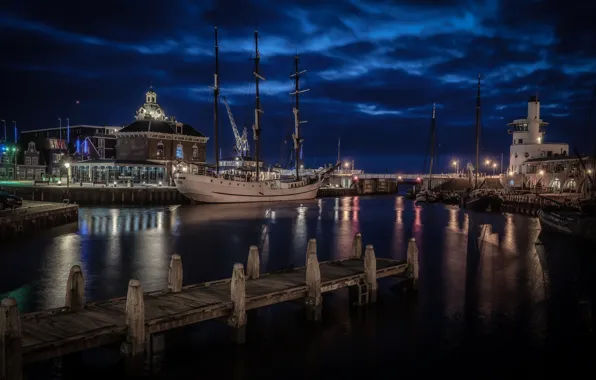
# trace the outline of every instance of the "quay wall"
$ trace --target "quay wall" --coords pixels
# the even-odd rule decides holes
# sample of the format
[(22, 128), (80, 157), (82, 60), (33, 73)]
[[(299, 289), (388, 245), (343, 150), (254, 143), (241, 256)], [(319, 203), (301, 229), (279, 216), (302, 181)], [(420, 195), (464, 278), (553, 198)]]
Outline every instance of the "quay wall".
[(78, 223), (78, 205), (74, 204), (70, 204), (39, 202), (29, 202), (25, 201), (22, 208), (11, 210), (5, 210), (0, 213), (0, 241), (8, 240), (17, 237), (33, 233), (41, 230), (48, 229), (62, 225)]
[(53, 186), (12, 186), (2, 189), (10, 193), (21, 197), (25, 200), (31, 201), (54, 202), (61, 202), (66, 199), (71, 203), (75, 203), (81, 205), (159, 205), (182, 204), (190, 203), (189, 199), (185, 197), (174, 187), (102, 187), (98, 186), (94, 187), (87, 187), (71, 186), (70, 188)]

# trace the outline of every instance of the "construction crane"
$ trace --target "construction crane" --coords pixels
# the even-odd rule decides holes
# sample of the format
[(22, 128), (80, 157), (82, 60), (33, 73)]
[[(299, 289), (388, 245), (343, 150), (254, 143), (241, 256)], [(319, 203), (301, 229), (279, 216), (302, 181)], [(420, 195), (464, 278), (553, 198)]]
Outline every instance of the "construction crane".
[(249, 153), (249, 146), (247, 136), (247, 130), (245, 127), (241, 136), (239, 133), (235, 122), (229, 105), (225, 97), (223, 97), (223, 101), (227, 111), (229, 118), (233, 131), (236, 143), (235, 147), (236, 153), (241, 157), (246, 157)]

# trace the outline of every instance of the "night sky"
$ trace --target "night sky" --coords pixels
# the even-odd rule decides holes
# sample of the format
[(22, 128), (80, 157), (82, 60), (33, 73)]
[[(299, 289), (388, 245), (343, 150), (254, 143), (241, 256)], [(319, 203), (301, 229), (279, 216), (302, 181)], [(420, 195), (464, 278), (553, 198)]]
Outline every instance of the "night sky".
[[(421, 171), (428, 148), (432, 103), (437, 103), (437, 133), (440, 170), (446, 171), (453, 156), (464, 162), (475, 150), (476, 75), (482, 73), (482, 155), (499, 159), (504, 152), (506, 168), (510, 141), (506, 126), (512, 119), (526, 116), (527, 99), (538, 91), (542, 102), (542, 116), (549, 124), (545, 141), (565, 140), (583, 152), (590, 150), (586, 134), (592, 88), (596, 83), (596, 2), (573, 2), (573, 6), (554, 0), (511, 1), (407, 0), (398, 1), (316, 0), (115, 1), (70, 1), (24, 0), (7, 2), (0, 11), (0, 33), (2, 77), (0, 117), (24, 130), (58, 126), (58, 118), (70, 118), (71, 124), (124, 125), (131, 122), (151, 82), (158, 95), (158, 103), (171, 115), (211, 137), (214, 133), (210, 88), (213, 82), (213, 26), (220, 28), (220, 91), (230, 102), (237, 124), (251, 126), (254, 113), (253, 34), (256, 27), (260, 32), (261, 74), (268, 80), (261, 87), (263, 155), (271, 163), (287, 159), (289, 151), (282, 152), (284, 141), (293, 128), (290, 72), (296, 52), (301, 56), (301, 67), (308, 70), (301, 83), (312, 90), (301, 98), (301, 116), (309, 122), (303, 125), (304, 151), (308, 167), (336, 161), (339, 137), (342, 159), (354, 159), (356, 167), (371, 171)], [(223, 104), (220, 108), (220, 139), (224, 155), (232, 153), (233, 135)]]

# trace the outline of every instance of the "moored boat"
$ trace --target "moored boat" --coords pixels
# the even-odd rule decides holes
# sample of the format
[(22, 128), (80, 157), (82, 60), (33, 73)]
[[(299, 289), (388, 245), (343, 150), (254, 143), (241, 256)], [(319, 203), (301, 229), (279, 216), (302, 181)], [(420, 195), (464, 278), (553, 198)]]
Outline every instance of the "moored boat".
[(477, 211), (489, 211), (500, 212), (504, 199), (500, 192), (494, 190), (482, 189), (478, 189), (472, 191), (466, 199), (465, 204), (466, 208), (471, 209)]
[(546, 231), (560, 233), (576, 238), (592, 241), (596, 241), (596, 216), (571, 207), (559, 206), (547, 206), (538, 211), (538, 216), (542, 228)]
[[(260, 157), (260, 117), (262, 112), (259, 93), (259, 82), (264, 79), (259, 72), (259, 63), (258, 34), (255, 30), (254, 38), (255, 46), (254, 68), (255, 86), (255, 121), (253, 126), (255, 146), (254, 162), (249, 167), (245, 164), (241, 167), (228, 170), (221, 170), (217, 147), (219, 81), (217, 29), (215, 29), (215, 70), (213, 92), (216, 164), (213, 171), (205, 170), (197, 170), (190, 173), (177, 173), (175, 180), (176, 187), (183, 194), (195, 202), (210, 203), (229, 203), (270, 202), (314, 199), (323, 183), (324, 175), (335, 169), (337, 166), (309, 175), (302, 175), (299, 165), (296, 165), (294, 178), (282, 178), (279, 173), (272, 171), (263, 172)], [(293, 136), (296, 155), (300, 152), (303, 140), (300, 135), (300, 124), (306, 122), (299, 119), (299, 95), (307, 90), (301, 90), (299, 86), (299, 78), (305, 71), (298, 71), (298, 56), (295, 56), (295, 71), (291, 76), (295, 83), (295, 90), (292, 94), (295, 98), (295, 103), (293, 109), (295, 129)]]
[(415, 198), (416, 202), (419, 203), (432, 203), (437, 202), (437, 194), (429, 190), (423, 190), (417, 194)]

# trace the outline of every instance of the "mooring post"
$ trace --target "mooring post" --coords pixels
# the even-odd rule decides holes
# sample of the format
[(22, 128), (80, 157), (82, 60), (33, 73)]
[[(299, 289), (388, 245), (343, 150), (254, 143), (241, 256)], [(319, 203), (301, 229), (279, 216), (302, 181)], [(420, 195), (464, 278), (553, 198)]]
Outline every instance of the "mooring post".
[(229, 326), (232, 327), (232, 340), (238, 344), (244, 344), (246, 340), (246, 298), (245, 279), (244, 266), (240, 263), (234, 264), (231, 285), (231, 298), (233, 305), (233, 310), (228, 322)]
[(128, 356), (141, 356), (145, 351), (145, 344), (146, 340), (145, 333), (145, 316), (143, 290), (140, 280), (132, 279), (129, 281), (126, 304), (126, 324), (128, 328), (127, 335), (127, 340), (123, 349), (124, 353)]
[(66, 289), (65, 306), (71, 311), (76, 311), (81, 310), (84, 306), (84, 278), (81, 267), (78, 265), (73, 265), (70, 270), (67, 282)]
[(377, 266), (375, 254), (374, 249), (372, 245), (367, 245), (365, 251), (364, 263), (365, 279), (369, 288), (369, 303), (375, 303), (377, 298), (377, 291), (378, 287), (377, 280)]
[(322, 314), (322, 301), (320, 268), (317, 256), (316, 245), (316, 239), (309, 239), (307, 249), (306, 274), (306, 284), (309, 288), (305, 303), (307, 314), (307, 319), (310, 321), (320, 321)]
[(257, 246), (251, 245), (249, 249), (249, 253), (247, 262), (246, 275), (247, 279), (255, 279), (259, 278), (260, 272), (260, 264), (259, 251)]
[(413, 289), (418, 289), (419, 271), (419, 254), (415, 238), (411, 237), (408, 243), (407, 252), (407, 260), (408, 270), (407, 268), (408, 273), (407, 274), (412, 280)]
[(362, 258), (362, 237), (360, 232), (359, 232), (355, 234), (353, 241), (353, 248), (352, 246), (353, 257), (357, 258), (358, 259)]
[(171, 257), (168, 274), (168, 288), (170, 292), (176, 293), (182, 291), (183, 275), (183, 267), (181, 257), (177, 254), (173, 254)]
[(5, 380), (22, 380), (22, 354), (21, 331), (20, 318), (16, 300), (11, 297), (3, 299), (0, 303), (0, 379)]

